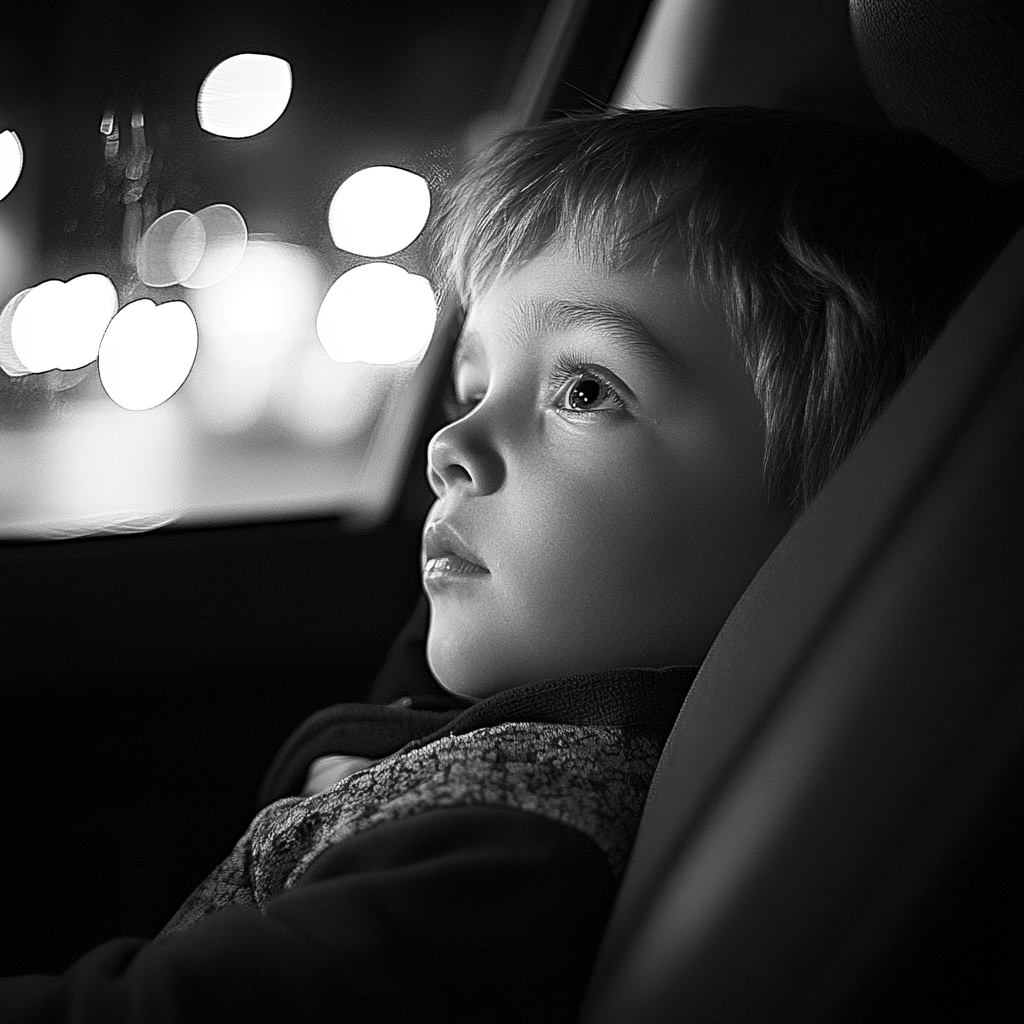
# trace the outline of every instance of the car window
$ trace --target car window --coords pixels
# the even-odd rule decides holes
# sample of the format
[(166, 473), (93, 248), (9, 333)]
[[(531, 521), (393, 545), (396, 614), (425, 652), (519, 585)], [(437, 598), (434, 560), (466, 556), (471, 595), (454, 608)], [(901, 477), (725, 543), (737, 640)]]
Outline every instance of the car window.
[(57, 13), (45, 5), (6, 5), (0, 44), (0, 538), (38, 538), (341, 512), (366, 500), (365, 458), (376, 430), (415, 403), (412, 384), (435, 322), (436, 296), (421, 230), (437, 191), (509, 98), (546, 5), (540, 0), (493, 4), (388, 0), (372, 5), (233, 3), (207, 6), (189, 1), (173, 5), (74, 5)]

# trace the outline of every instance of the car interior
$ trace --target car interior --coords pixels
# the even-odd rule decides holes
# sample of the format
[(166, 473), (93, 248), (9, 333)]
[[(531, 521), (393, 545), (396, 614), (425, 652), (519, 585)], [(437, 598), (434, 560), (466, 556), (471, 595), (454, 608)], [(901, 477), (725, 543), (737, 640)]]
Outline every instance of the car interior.
[[(0, 12), (0, 132), (15, 131), (22, 170), (0, 209), (0, 564), (3, 653), (3, 973), (61, 972), (78, 956), (115, 935), (154, 935), (248, 826), (272, 755), (299, 721), (330, 703), (395, 700), (388, 664), (413, 665), (423, 695), (441, 691), (426, 667), (418, 557), (422, 522), (432, 500), (423, 465), (426, 442), (445, 420), (446, 379), (462, 313), (442, 294), (423, 344), (386, 364), (334, 358), (315, 311), (335, 283), (382, 254), (343, 247), (328, 232), (327, 207), (340, 183), (365, 166), (402, 166), (436, 189), (499, 130), (601, 107), (776, 106), (919, 131), (1007, 188), (1022, 188), (1022, 6), (1002, 0), (649, 0), (528, 0), (500, 5), (388, 0), (372, 7), (151, 5), (122, 18), (113, 2), (55, 12), (19, 2)], [(664, 750), (580, 1017), (581, 1022), (1024, 1019), (1021, 784), (1024, 747), (1024, 350), (1024, 232), (1018, 229), (902, 389), (753, 579), (703, 662)], [(179, 390), (153, 405), (132, 407), (98, 365), (29, 364), (10, 339), (17, 306), (37, 283), (107, 273), (121, 298), (188, 301), (199, 324), (199, 351)], [(140, 227), (177, 208), (242, 211), (247, 292), (188, 284), (203, 255), (169, 283), (142, 279)], [(224, 137), (194, 124), (198, 84), (219, 59), (241, 53), (274, 54), (290, 63), (294, 94), (279, 123), (250, 137)], [(415, 239), (383, 254), (409, 278), (430, 279), (427, 250)], [(272, 328), (259, 259), (297, 287), (282, 291), (283, 326)], [(222, 311), (246, 319), (265, 355), (245, 361)], [(206, 239), (235, 215), (206, 216)]]

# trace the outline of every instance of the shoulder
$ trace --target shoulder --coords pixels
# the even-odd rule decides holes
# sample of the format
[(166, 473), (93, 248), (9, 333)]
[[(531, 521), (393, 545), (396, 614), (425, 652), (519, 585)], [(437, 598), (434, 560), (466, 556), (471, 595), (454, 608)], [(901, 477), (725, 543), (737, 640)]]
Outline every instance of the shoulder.
[[(509, 807), (476, 805), (429, 809), (415, 816), (389, 821), (326, 849), (309, 867), (295, 888), (316, 885), (333, 879), (350, 878), (366, 872), (410, 870), (419, 877), (461, 876), (467, 868), (502, 874), (507, 880), (518, 879), (517, 888), (549, 889), (554, 878), (580, 871), (593, 884), (586, 887), (592, 894), (612, 899), (618, 885), (602, 851), (579, 830), (540, 815)], [(269, 912), (276, 902), (269, 899), (264, 908)]]
[(506, 723), (407, 747), (316, 797), (282, 806), (280, 814), (268, 814), (265, 828), (256, 830), (255, 844), (277, 846), (287, 836), (294, 836), (301, 819), (316, 820), (318, 838), (291, 867), (291, 885), (307, 867), (328, 848), (370, 829), (432, 811), (462, 807), (499, 807), (538, 815), (581, 832), (604, 853), (616, 877), (623, 871), (659, 754), (655, 741), (622, 728), (521, 723)]

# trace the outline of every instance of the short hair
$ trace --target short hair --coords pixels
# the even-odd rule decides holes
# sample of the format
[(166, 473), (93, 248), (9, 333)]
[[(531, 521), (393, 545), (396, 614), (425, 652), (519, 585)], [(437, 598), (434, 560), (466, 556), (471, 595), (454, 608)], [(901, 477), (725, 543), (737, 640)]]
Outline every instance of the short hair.
[(1018, 194), (987, 180), (929, 140), (904, 131), (847, 124), (793, 111), (740, 107), (596, 112), (564, 117), (505, 134), (472, 160), (442, 198), (434, 230), (434, 251), (442, 286), (465, 306), (503, 274), (555, 243), (570, 244), (580, 257), (614, 269), (684, 267), (707, 300), (719, 303), (749, 372), (765, 416), (764, 481), (769, 502), (804, 509), (902, 383), (1022, 217)]

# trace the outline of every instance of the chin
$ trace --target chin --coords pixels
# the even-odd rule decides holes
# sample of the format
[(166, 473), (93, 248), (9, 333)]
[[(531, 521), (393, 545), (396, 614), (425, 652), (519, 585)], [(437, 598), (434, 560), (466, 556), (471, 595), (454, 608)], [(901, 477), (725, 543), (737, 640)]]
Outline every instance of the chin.
[(515, 680), (496, 676), (492, 666), (475, 664), (465, 656), (465, 651), (457, 649), (463, 645), (455, 644), (450, 647), (432, 636), (428, 636), (427, 647), (427, 664), (441, 687), (454, 695), (473, 702), (479, 701), (502, 691), (521, 684), (527, 680)]
[[(451, 657), (452, 652), (444, 650), (444, 646), (435, 639), (432, 632), (428, 637), (426, 649), (426, 660), (431, 672), (441, 687), (448, 692), (465, 699), (474, 701), (481, 699), (475, 694), (466, 690), (473, 690), (473, 676), (467, 671), (467, 667), (460, 664), (460, 659)], [(479, 679), (474, 680), (479, 684)]]

